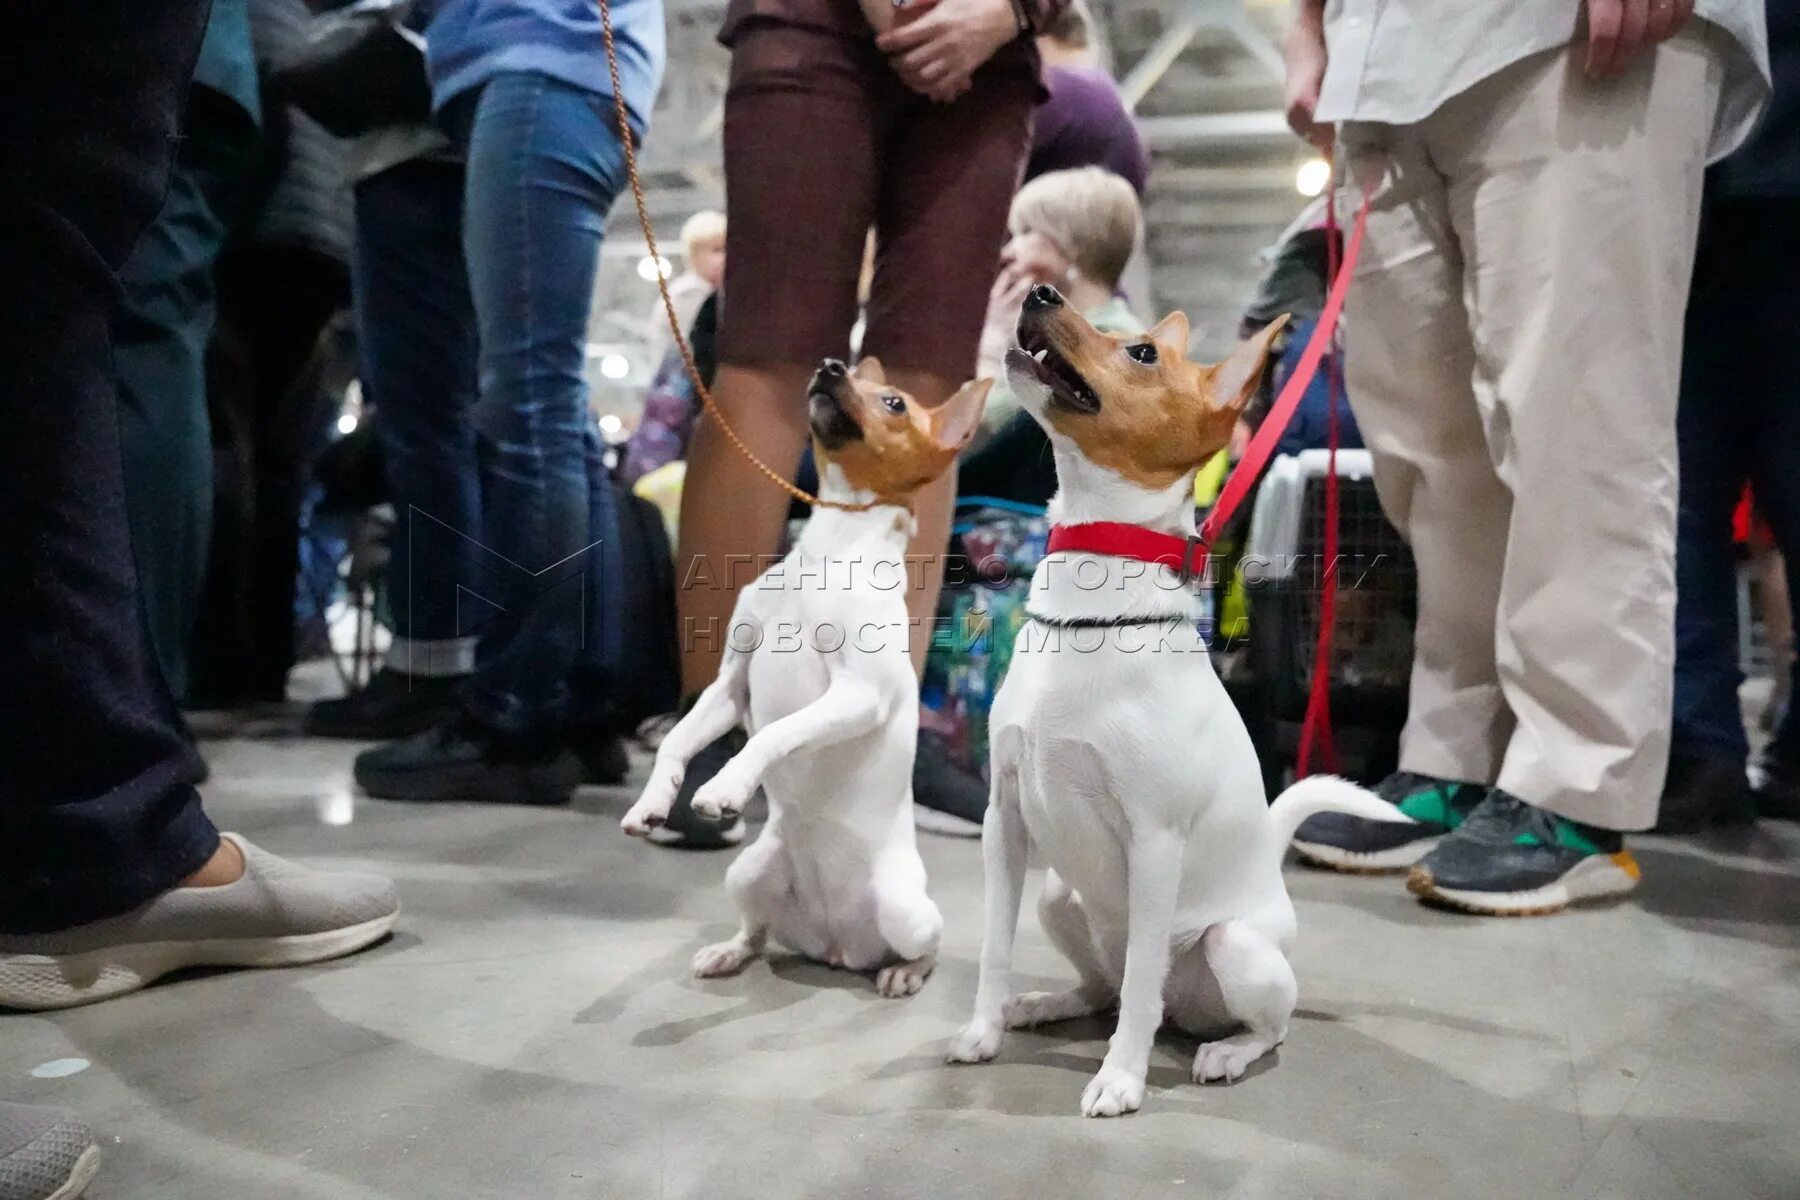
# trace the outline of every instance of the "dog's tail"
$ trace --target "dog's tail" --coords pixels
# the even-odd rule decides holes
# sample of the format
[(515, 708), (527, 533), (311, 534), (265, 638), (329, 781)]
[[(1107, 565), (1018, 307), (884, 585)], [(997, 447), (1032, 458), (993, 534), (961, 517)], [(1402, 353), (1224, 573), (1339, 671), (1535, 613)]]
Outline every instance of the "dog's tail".
[(1301, 779), (1286, 789), (1270, 806), (1270, 816), (1276, 828), (1280, 850), (1283, 854), (1301, 824), (1314, 814), (1336, 812), (1366, 819), (1410, 823), (1412, 819), (1401, 812), (1399, 808), (1351, 781), (1336, 776), (1318, 775)]

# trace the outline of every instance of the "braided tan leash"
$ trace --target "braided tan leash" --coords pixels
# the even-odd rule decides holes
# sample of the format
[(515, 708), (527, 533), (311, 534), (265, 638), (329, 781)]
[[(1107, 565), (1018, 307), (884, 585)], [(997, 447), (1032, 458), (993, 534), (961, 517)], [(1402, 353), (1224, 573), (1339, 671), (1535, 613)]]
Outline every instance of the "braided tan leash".
[(723, 416), (701, 375), (675, 309), (652, 228), (637, 165), (636, 153), (621, 83), (609, 0), (599, 0), (606, 54), (619, 133), (623, 143), (629, 181), (649, 255), (656, 268), (658, 286), (669, 327), (691, 381), (707, 412), (739, 453), (760, 472), (791, 497), (811, 506), (854, 512), (867, 511), (882, 505), (909, 507), (906, 500), (883, 499), (857, 504), (822, 499), (805, 491), (757, 457)]

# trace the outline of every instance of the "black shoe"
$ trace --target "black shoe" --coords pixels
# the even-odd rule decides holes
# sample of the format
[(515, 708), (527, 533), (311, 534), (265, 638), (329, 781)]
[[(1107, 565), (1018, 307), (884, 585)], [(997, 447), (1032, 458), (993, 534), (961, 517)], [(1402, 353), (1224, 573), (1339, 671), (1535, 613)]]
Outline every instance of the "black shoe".
[(468, 676), (435, 677), (413, 675), (383, 667), (359, 690), (342, 698), (317, 702), (311, 706), (303, 722), (303, 731), (312, 736), (366, 740), (386, 740), (423, 732), (450, 720), (458, 711), (458, 693)]
[(1654, 832), (1665, 834), (1692, 834), (1714, 825), (1744, 823), (1754, 819), (1755, 809), (1749, 790), (1744, 761), (1737, 759), (1674, 752), (1671, 756)]
[(1340, 813), (1321, 813), (1307, 819), (1297, 830), (1293, 844), (1300, 860), (1309, 864), (1352, 873), (1397, 872), (1411, 867), (1465, 820), (1482, 800), (1486, 789), (1480, 785), (1444, 780), (1414, 772), (1400, 771), (1387, 777), (1372, 790), (1413, 819), (1413, 823), (1371, 820)]
[(504, 739), (462, 714), (435, 728), (367, 750), (355, 757), (354, 779), (370, 797), (414, 801), (467, 801), (538, 805), (565, 805), (581, 779), (581, 762), (559, 741), (522, 742)]
[(588, 729), (571, 732), (569, 743), (581, 766), (581, 784), (589, 786), (611, 786), (623, 783), (629, 773), (630, 763), (623, 739), (616, 732)]
[(1755, 792), (1755, 803), (1758, 814), (1766, 818), (1800, 822), (1800, 765), (1771, 758), (1763, 766), (1761, 784)]
[(947, 741), (941, 734), (922, 730), (918, 735), (912, 778), (915, 826), (920, 830), (950, 836), (971, 838), (980, 837), (989, 797), (989, 788), (978, 776), (957, 765), (952, 759)]
[(725, 820), (709, 820), (694, 812), (691, 801), (695, 792), (716, 774), (744, 745), (747, 739), (742, 729), (733, 729), (693, 756), (684, 769), (682, 783), (667, 819), (648, 833), (648, 841), (665, 847), (696, 850), (711, 850), (727, 848), (742, 843), (746, 833), (745, 819), (741, 814)]
[(1617, 832), (1575, 822), (1531, 805), (1499, 789), (1493, 789), (1457, 830), (1447, 836), (1409, 872), (1408, 889), (1424, 899), (1477, 914), (1523, 916), (1555, 912), (1576, 901), (1626, 893), (1636, 887), (1642, 873)]

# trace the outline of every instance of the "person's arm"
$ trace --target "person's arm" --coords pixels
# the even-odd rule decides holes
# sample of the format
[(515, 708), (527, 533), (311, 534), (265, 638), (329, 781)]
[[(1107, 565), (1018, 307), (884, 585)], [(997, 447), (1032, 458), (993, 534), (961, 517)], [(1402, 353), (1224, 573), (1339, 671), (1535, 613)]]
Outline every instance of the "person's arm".
[(1318, 123), (1314, 116), (1328, 62), (1323, 19), (1325, 0), (1297, 0), (1293, 19), (1284, 42), (1286, 119), (1293, 131), (1328, 155), (1331, 151), (1333, 131), (1331, 125)]

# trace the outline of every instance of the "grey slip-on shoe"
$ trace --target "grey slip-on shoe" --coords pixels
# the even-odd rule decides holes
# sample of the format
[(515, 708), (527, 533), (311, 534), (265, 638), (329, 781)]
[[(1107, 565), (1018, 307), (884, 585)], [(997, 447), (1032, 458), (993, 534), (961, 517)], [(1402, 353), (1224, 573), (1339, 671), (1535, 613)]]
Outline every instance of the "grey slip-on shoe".
[(389, 933), (401, 909), (392, 881), (372, 874), (315, 870), (262, 851), (236, 834), (226, 834), (242, 852), (246, 870), (237, 881), (220, 887), (174, 888), (126, 914), (46, 935), (0, 935), (0, 1006), (36, 1010), (72, 1007), (134, 991), (171, 972), (195, 966), (280, 967), (315, 963), (361, 950)]
[(82, 1195), (99, 1167), (100, 1149), (89, 1126), (67, 1110), (0, 1102), (0, 1200), (71, 1200)]

